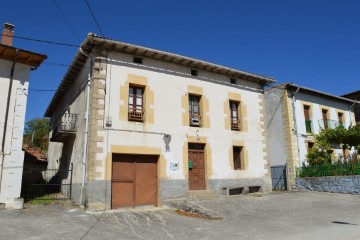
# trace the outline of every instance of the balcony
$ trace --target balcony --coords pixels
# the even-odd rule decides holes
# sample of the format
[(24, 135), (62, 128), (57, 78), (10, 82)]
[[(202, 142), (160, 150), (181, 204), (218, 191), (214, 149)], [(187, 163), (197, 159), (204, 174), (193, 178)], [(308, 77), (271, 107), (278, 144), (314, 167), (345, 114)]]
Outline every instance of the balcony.
[(133, 108), (129, 107), (128, 116), (128, 120), (130, 121), (134, 121), (143, 122), (144, 120), (144, 110), (140, 109)]
[(344, 124), (341, 122), (336, 121), (332, 120), (324, 119), (320, 119), (322, 120), (318, 120), (319, 125), (320, 129), (325, 129), (329, 128), (334, 129), (338, 127), (343, 127), (344, 129)]
[(72, 114), (66, 113), (56, 125), (54, 125), (53, 130), (52, 137), (49, 141), (56, 142), (62, 142), (66, 141), (70, 138), (72, 138), (76, 136), (76, 128), (77, 114)]
[(313, 131), (312, 120), (305, 120), (306, 132), (307, 133), (313, 133)]
[(231, 119), (231, 130), (241, 131), (240, 130), (240, 121), (237, 119)]
[(201, 115), (199, 114), (194, 113), (190, 113), (189, 116), (189, 120), (190, 126), (194, 126), (199, 127), (201, 126)]

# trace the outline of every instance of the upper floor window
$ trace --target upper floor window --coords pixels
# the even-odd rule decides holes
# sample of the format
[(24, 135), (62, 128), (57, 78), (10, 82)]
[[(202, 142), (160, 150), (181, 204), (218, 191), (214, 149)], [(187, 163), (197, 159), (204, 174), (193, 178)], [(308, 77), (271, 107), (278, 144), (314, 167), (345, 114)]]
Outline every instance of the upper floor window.
[(189, 116), (190, 126), (201, 126), (201, 115), (200, 102), (201, 96), (193, 95), (189, 95)]
[(312, 123), (310, 115), (310, 106), (304, 105), (304, 115), (305, 119), (306, 131), (308, 133), (312, 133)]
[(324, 128), (328, 128), (329, 126), (328, 114), (328, 110), (324, 109), (322, 109), (322, 115)]
[(338, 118), (339, 126), (344, 127), (344, 122), (343, 113), (338, 112)]
[(141, 123), (144, 119), (144, 102), (143, 97), (144, 93), (144, 89), (145, 88), (141, 87), (130, 86), (129, 89), (128, 109), (128, 120), (133, 121), (141, 121)]
[(234, 101), (230, 101), (230, 113), (231, 129), (234, 130), (240, 130), (240, 126), (239, 111), (239, 102)]

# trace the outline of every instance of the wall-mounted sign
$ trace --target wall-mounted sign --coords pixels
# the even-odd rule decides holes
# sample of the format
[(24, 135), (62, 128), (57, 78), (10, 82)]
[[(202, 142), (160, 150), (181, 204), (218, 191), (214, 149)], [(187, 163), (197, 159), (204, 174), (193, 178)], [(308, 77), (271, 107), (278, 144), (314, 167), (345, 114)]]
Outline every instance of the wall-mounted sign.
[(178, 170), (179, 168), (179, 164), (177, 163), (170, 163), (170, 169), (173, 170)]

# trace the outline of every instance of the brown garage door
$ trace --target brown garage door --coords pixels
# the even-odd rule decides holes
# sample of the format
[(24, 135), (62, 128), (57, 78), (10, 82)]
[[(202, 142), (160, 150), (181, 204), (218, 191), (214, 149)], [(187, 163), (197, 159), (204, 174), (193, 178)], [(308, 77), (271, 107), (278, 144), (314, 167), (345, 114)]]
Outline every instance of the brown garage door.
[(133, 207), (141, 205), (153, 205), (157, 206), (157, 162), (158, 156), (140, 155), (131, 155), (113, 154), (112, 173), (112, 208), (128, 207), (131, 206)]
[(206, 189), (205, 180), (205, 173), (204, 152), (204, 145), (202, 144), (195, 144), (189, 143), (188, 148), (188, 158), (191, 163), (189, 165), (189, 190), (204, 190)]

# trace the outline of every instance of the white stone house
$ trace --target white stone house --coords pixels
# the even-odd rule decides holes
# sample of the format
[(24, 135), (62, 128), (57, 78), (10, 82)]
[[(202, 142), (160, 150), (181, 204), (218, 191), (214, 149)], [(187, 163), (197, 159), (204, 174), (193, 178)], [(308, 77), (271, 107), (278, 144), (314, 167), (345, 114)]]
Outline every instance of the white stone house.
[[(293, 186), (295, 182), (296, 169), (306, 162), (306, 156), (308, 149), (312, 147), (314, 143), (314, 134), (318, 134), (322, 128), (334, 128), (340, 125), (347, 128), (351, 125), (355, 125), (354, 106), (360, 103), (359, 102), (327, 93), (293, 84), (285, 84), (287, 83), (273, 86), (265, 90), (266, 113), (267, 125), (269, 156), (271, 166), (283, 165), (287, 164), (288, 168), (288, 180), (289, 185)], [(335, 162), (343, 152), (340, 146), (334, 146), (332, 157)]]
[(233, 191), (271, 191), (268, 159), (265, 139), (263, 87), (275, 81), (271, 78), (241, 71), (195, 59), (171, 53), (103, 38), (90, 33), (82, 44), (46, 111), (45, 116), (51, 118), (52, 130), (50, 134), (49, 154), (48, 159), (50, 165), (67, 169), (72, 162), (74, 167), (72, 194), (72, 199), (93, 209), (105, 209), (144, 205), (159, 205), (166, 199), (184, 197), (193, 191), (221, 193), (228, 188), (237, 188)]
[(1, 146), (0, 153), (0, 203), (5, 203), (7, 208), (13, 206), (14, 199), (20, 197), (24, 155), (22, 148), (24, 125), (28, 92), (30, 71), (37, 69), (47, 57), (43, 55), (14, 47), (12, 45), (14, 25), (8, 24), (4, 24), (2, 34), (2, 38), (0, 46), (0, 115), (0, 142)]

